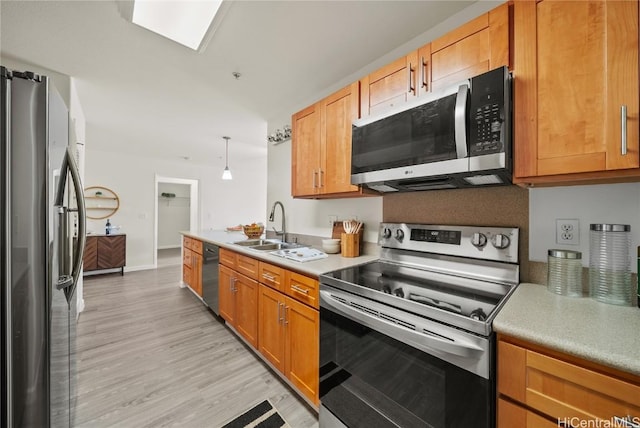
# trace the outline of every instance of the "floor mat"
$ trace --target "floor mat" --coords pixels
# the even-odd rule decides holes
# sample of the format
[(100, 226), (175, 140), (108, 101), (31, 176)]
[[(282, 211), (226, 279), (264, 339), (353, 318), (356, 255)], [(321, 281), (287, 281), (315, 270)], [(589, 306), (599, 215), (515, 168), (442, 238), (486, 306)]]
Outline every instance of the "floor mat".
[(278, 413), (274, 406), (267, 400), (265, 400), (247, 411), (222, 427), (223, 428), (290, 428), (290, 426)]

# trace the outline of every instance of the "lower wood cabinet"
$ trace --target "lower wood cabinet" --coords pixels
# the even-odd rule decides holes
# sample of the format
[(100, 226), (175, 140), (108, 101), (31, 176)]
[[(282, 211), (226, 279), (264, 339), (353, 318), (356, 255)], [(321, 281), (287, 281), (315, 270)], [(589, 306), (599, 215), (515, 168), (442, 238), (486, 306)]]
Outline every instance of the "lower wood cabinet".
[(636, 424), (640, 423), (640, 377), (622, 372), (571, 356), (506, 337), (500, 337), (498, 342), (497, 363), (498, 402), (497, 427), (502, 428), (514, 427), (603, 426), (605, 422), (612, 424), (607, 426), (635, 426), (626, 424), (613, 425), (614, 418), (627, 419)]
[(88, 272), (99, 270), (120, 268), (122, 275), (126, 261), (126, 235), (122, 234), (116, 235), (99, 235), (86, 237), (85, 251), (83, 259), (83, 271)]
[(311, 403), (317, 405), (319, 401), (319, 334), (318, 283), (316, 279), (225, 249), (221, 249), (221, 263), (219, 267), (219, 315), (240, 335), (293, 386)]
[(319, 366), (319, 312), (314, 309), (263, 284), (260, 284), (259, 299), (259, 352), (279, 370), (309, 399), (314, 403), (318, 404)]
[(203, 261), (202, 250), (203, 246), (202, 241), (187, 237), (183, 237), (183, 265), (182, 267), (183, 273), (182, 277), (183, 283), (190, 287), (197, 295), (202, 296), (202, 265)]
[(220, 316), (250, 343), (253, 347), (258, 348), (258, 282), (223, 265), (219, 265), (219, 310)]

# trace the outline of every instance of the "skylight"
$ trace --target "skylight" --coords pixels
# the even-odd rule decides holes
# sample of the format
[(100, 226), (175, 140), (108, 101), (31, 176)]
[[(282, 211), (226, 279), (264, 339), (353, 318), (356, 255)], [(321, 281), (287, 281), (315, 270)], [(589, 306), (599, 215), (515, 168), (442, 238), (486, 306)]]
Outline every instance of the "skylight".
[(221, 5), (222, 1), (202, 0), (195, 1), (187, 0), (169, 1), (147, 0), (136, 0), (134, 4), (132, 22), (136, 24), (188, 47), (194, 50), (198, 49), (217, 12)]

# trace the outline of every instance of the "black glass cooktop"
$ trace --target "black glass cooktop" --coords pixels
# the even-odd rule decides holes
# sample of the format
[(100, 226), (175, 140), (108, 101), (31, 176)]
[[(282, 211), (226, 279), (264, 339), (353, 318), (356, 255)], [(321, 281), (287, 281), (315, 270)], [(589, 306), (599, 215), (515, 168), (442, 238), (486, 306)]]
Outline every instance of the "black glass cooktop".
[(393, 298), (407, 300), (423, 305), (453, 313), (479, 321), (483, 321), (489, 317), (509, 289), (505, 286), (456, 275), (445, 274), (381, 261), (377, 261), (344, 269), (323, 275), (324, 278), (334, 279), (331, 283), (342, 282), (363, 287), (387, 296), (378, 296), (388, 302), (393, 302)]

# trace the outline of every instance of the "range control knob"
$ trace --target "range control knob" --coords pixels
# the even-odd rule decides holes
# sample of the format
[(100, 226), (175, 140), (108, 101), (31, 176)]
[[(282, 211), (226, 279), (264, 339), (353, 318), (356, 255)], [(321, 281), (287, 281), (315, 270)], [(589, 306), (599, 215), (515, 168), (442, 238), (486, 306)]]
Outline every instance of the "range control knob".
[(487, 239), (486, 235), (482, 233), (476, 232), (477, 233), (473, 233), (471, 242), (474, 247), (479, 248), (479, 249), (484, 247), (487, 243)]
[(510, 244), (510, 240), (508, 236), (503, 234), (495, 234), (492, 238), (492, 245), (497, 249), (506, 249)]
[(392, 233), (390, 229), (385, 227), (383, 230), (382, 235), (384, 239), (387, 239), (391, 237)]
[(397, 229), (395, 234), (395, 238), (399, 241), (402, 241), (404, 237), (404, 233), (403, 230), (399, 229)]

